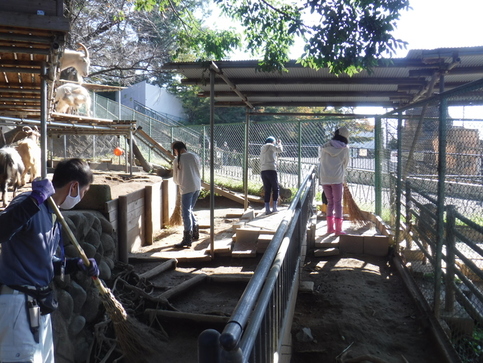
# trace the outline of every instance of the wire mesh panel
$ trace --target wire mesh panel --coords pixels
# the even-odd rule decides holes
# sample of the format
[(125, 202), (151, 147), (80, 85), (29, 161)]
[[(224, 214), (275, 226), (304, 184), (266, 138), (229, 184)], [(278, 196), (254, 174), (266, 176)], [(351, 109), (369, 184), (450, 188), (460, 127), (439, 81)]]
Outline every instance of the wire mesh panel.
[(464, 362), (481, 362), (483, 358), (483, 228), (481, 219), (483, 194), (481, 162), (483, 152), (481, 138), (483, 106), (473, 107), (470, 103), (483, 104), (483, 81), (473, 85), (449, 92), (384, 120), (386, 127), (386, 141), (388, 170), (391, 174), (391, 201), (398, 244), (397, 248), (401, 250), (413, 278), (437, 319), (443, 326), (456, 352)]
[(121, 146), (124, 150), (126, 148), (120, 142), (125, 138), (121, 138), (115, 135), (64, 135), (60, 136), (55, 136), (49, 139), (48, 141), (50, 157), (57, 158), (82, 158), (97, 161), (103, 159), (115, 159), (114, 162), (118, 159), (114, 156), (113, 151), (117, 146)]

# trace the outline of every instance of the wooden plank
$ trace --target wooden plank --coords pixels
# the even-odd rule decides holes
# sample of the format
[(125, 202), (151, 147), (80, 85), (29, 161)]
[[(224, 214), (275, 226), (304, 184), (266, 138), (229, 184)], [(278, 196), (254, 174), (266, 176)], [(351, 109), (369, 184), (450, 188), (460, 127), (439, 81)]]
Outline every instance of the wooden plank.
[(172, 161), (175, 157), (173, 156), (171, 152), (162, 147), (157, 141), (152, 138), (145, 132), (141, 129), (138, 128), (135, 133), (137, 135), (141, 137), (150, 144), (153, 148), (161, 153), (161, 155), (168, 159), (168, 161)]
[(143, 199), (142, 204), (136, 203), (134, 205), (132, 204), (127, 205), (127, 226), (128, 230), (135, 228), (140, 226), (144, 217), (144, 201)]
[[(214, 185), (215, 193), (223, 196), (227, 198), (235, 201), (241, 204), (244, 204), (245, 200), (244, 198), (239, 195), (238, 195), (233, 192), (226, 190), (216, 186), (215, 187)], [(202, 181), (202, 187), (208, 190), (210, 189), (210, 184), (207, 183)]]
[(154, 241), (154, 237), (155, 233), (161, 230), (162, 224), (162, 216), (161, 207), (162, 203), (161, 196), (161, 188), (162, 184), (163, 183), (159, 182), (152, 185), (145, 186), (145, 245), (152, 245)]
[(124, 196), (119, 197), (119, 248), (120, 260), (127, 263), (128, 261), (128, 254), (134, 250), (136, 250), (143, 246), (145, 237), (144, 224), (144, 202), (145, 190), (141, 189)]
[[(237, 229), (237, 237), (232, 249), (232, 257), (244, 258), (247, 257), (256, 257), (256, 243), (259, 234), (259, 230), (247, 229)], [(239, 239), (239, 230), (244, 237)]]
[(143, 228), (139, 228), (137, 229), (133, 229), (129, 230), (127, 234), (128, 248), (128, 253), (138, 250), (142, 247), (144, 239), (144, 233)]
[(118, 223), (118, 258), (121, 262), (128, 263), (128, 240), (127, 217), (127, 198), (122, 195), (119, 199), (118, 208), (119, 206)]
[(36, 14), (29, 14), (12, 12), (8, 12), (0, 12), (0, 24), (5, 27), (7, 26), (14, 27), (55, 31), (66, 33), (70, 30), (70, 24), (68, 19), (60, 16), (51, 16), (47, 15), (43, 16), (39, 16)]
[(23, 13), (32, 14), (37, 14), (38, 9), (44, 11), (44, 15), (53, 16), (57, 15), (56, 12), (56, 2), (51, 0), (16, 0), (14, 1), (0, 1), (0, 11), (2, 12), (6, 11), (7, 12)]
[(173, 251), (167, 251), (155, 252), (145, 257), (140, 256), (136, 256), (137, 259), (143, 259), (147, 260), (152, 259), (164, 259), (162, 260), (174, 258), (180, 262), (193, 261), (193, 260), (200, 261), (211, 261), (211, 256), (207, 254), (205, 250), (189, 250), (185, 250)]
[(136, 191), (130, 193), (124, 196), (127, 198), (127, 203), (130, 204), (144, 198), (145, 190), (144, 188), (143, 188)]

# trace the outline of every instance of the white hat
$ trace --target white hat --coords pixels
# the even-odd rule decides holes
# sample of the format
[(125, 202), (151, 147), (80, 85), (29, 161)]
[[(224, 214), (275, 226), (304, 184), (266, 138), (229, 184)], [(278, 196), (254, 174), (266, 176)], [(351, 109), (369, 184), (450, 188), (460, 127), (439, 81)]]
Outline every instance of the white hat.
[(339, 135), (345, 137), (347, 139), (349, 139), (349, 131), (346, 127), (342, 127), (338, 129), (338, 131)]

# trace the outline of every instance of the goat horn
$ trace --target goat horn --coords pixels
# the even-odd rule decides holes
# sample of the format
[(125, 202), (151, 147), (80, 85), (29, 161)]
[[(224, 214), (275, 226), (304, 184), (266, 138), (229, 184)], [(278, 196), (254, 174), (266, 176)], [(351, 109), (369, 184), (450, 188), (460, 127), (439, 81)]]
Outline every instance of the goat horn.
[(82, 49), (85, 53), (85, 57), (87, 58), (89, 57), (89, 53), (87, 48), (86, 47), (86, 46), (81, 43), (78, 43), (80, 47), (80, 48), (77, 49)]

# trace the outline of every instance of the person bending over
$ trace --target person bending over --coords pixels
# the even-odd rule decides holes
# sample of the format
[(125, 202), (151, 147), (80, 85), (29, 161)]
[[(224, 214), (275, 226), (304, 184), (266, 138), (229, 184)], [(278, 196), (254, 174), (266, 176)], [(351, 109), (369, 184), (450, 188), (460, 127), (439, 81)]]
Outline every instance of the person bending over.
[[(57, 308), (57, 302), (53, 294), (52, 283), (54, 275), (62, 275), (82, 270), (90, 276), (98, 276), (99, 272), (95, 259), (89, 259), (90, 263), (87, 268), (80, 258), (65, 259), (61, 233), (61, 225), (47, 200), (51, 196), (53, 200), (60, 208), (69, 209), (75, 206), (84, 196), (93, 180), (93, 176), (88, 164), (79, 159), (68, 159), (60, 162), (55, 170), (52, 181), (45, 179), (37, 179), (32, 182), (32, 191), (23, 193), (15, 197), (6, 209), (0, 213), (1, 232), (0, 237), (1, 248), (0, 259), (0, 362), (54, 363), (54, 351), (50, 313)], [(55, 254), (60, 249), (59, 255)]]

